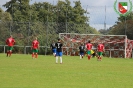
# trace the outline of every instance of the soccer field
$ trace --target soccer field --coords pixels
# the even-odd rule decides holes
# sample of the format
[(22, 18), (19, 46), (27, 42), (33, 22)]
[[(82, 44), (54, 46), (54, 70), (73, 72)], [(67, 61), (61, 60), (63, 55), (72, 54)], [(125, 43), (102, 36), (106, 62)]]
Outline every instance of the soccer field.
[(89, 62), (86, 57), (84, 57), (81, 61), (78, 56), (63, 56), (63, 64), (55, 64), (55, 57), (51, 56), (47, 56), (39, 55), (37, 60), (35, 60), (31, 59), (31, 55), (15, 54), (14, 54), (10, 57), (6, 57), (6, 55), (4, 54), (0, 54), (0, 88), (132, 88), (133, 86), (133, 59), (113, 58), (106, 58), (104, 57), (102, 61), (97, 61), (96, 58), (92, 58)]

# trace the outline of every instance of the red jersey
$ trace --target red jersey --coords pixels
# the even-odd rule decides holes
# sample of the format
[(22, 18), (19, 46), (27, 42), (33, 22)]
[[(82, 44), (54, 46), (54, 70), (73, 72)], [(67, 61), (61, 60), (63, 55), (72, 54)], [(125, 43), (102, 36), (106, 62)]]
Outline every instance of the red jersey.
[(13, 46), (15, 44), (15, 40), (11, 37), (6, 40), (6, 44), (9, 46)]
[(32, 43), (32, 48), (34, 49), (38, 49), (39, 45), (39, 42), (36, 40), (35, 39)]
[(92, 50), (92, 46), (94, 46), (90, 43), (87, 43), (86, 46), (87, 50)]
[(97, 47), (97, 49), (99, 52), (103, 52), (104, 50), (104, 45), (103, 44), (99, 44)]

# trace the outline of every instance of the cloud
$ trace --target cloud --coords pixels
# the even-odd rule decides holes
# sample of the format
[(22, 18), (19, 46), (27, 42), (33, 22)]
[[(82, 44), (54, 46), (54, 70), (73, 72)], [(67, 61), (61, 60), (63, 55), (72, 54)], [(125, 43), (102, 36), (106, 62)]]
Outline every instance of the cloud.
[(99, 0), (101, 1), (95, 0), (80, 0), (83, 5), (94, 6), (113, 6), (114, 2), (113, 0)]
[(5, 4), (7, 4), (5, 3), (11, 0), (0, 0), (0, 4), (1, 6)]
[(106, 27), (108, 28), (114, 25), (117, 20), (118, 15), (119, 16), (114, 10), (113, 6), (105, 6), (107, 7), (103, 6), (89, 6), (87, 10), (90, 14), (87, 16), (90, 17), (89, 20), (90, 26), (91, 26), (99, 30), (99, 29), (103, 29), (104, 27), (105, 22), (107, 26)]

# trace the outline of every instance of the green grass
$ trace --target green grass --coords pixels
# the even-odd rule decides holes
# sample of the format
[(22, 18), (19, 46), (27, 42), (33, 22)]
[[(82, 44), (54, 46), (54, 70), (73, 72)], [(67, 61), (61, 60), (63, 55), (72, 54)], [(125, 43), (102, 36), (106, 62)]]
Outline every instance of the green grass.
[(133, 59), (113, 58), (106, 58), (104, 57), (102, 61), (97, 61), (96, 58), (92, 58), (89, 62), (86, 57), (84, 57), (81, 61), (78, 56), (63, 56), (63, 64), (55, 64), (55, 57), (51, 56), (47, 56), (39, 55), (37, 60), (35, 60), (31, 59), (31, 55), (24, 55), (14, 54), (10, 57), (6, 57), (6, 55), (4, 54), (0, 54), (0, 88), (132, 88), (133, 86)]

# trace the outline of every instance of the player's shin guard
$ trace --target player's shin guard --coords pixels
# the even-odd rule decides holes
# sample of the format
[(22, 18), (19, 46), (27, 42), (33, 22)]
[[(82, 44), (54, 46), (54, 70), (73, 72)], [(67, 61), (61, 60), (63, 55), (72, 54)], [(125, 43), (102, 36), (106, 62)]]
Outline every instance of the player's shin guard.
[(60, 57), (60, 64), (62, 64), (62, 57)]

